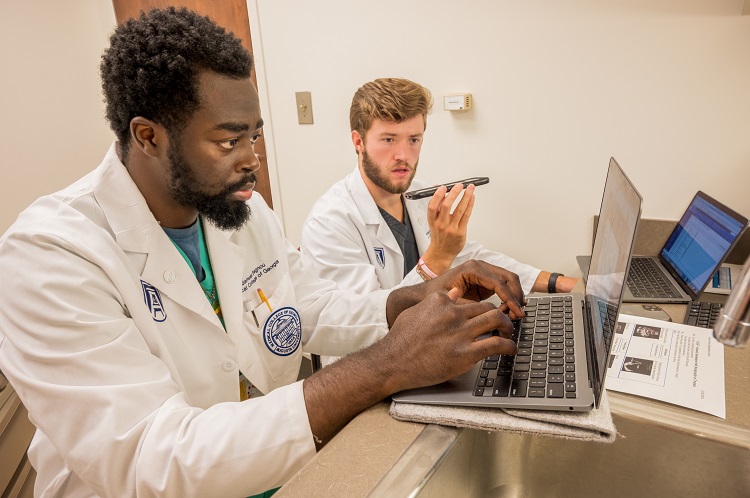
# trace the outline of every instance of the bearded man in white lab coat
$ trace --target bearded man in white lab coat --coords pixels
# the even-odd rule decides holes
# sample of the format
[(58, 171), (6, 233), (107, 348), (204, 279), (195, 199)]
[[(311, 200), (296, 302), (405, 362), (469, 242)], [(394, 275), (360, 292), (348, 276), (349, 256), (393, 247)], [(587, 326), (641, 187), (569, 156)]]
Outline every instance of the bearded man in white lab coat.
[[(35, 201), (0, 239), (0, 272), (4, 280), (0, 293), (0, 366), (23, 402), (37, 430), (27, 454), (37, 473), (35, 492), (37, 496), (246, 496), (279, 487), (356, 414), (394, 392), (451, 379), (490, 354), (514, 354), (510, 316), (522, 316), (522, 290), (515, 274), (475, 261), (426, 284), (361, 296), (319, 278), (308, 261), (283, 236), (280, 223), (261, 197), (253, 193), (259, 162), (253, 148), (262, 128), (259, 99), (251, 78), (252, 60), (237, 38), (195, 12), (171, 9), (152, 11), (117, 27), (100, 64), (108, 119), (117, 139), (99, 167), (66, 189)], [(337, 364), (296, 383), (303, 351), (340, 355), (359, 350)], [(508, 303), (501, 308), (479, 301), (494, 293)], [(490, 329), (500, 329), (501, 336), (476, 339)]]
[[(404, 200), (403, 192), (426, 187), (425, 183), (414, 180), (432, 100), (429, 90), (419, 84), (403, 78), (381, 78), (365, 84), (354, 95), (350, 109), (351, 138), (358, 157), (358, 168), (330, 188), (313, 206), (303, 226), (301, 240), (301, 251), (312, 258), (322, 277), (336, 281), (339, 287), (365, 293), (421, 282), (470, 259), (486, 261), (518, 273), (524, 292), (570, 292), (578, 279), (537, 269), (498, 252), (488, 250), (478, 243), (467, 239), (467, 226), (475, 201), (473, 184), (464, 189), (459, 184), (449, 190), (441, 186), (430, 199)], [(451, 208), (463, 190), (464, 195), (451, 213)]]

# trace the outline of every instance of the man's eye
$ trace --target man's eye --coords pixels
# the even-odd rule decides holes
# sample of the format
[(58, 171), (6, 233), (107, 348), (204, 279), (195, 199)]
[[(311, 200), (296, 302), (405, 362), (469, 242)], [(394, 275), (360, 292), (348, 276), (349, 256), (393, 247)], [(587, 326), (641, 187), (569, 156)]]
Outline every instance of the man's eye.
[(226, 149), (231, 150), (236, 146), (239, 140), (235, 138), (236, 139), (231, 139), (219, 142), (220, 146)]
[(420, 138), (412, 138), (411, 141), (412, 144), (416, 144), (420, 142), (421, 141)]
[(391, 137), (387, 137), (383, 139), (386, 143), (391, 143), (395, 140)]
[(260, 134), (256, 134), (252, 136), (251, 141), (251, 142), (254, 146), (256, 142), (260, 139), (262, 135)]

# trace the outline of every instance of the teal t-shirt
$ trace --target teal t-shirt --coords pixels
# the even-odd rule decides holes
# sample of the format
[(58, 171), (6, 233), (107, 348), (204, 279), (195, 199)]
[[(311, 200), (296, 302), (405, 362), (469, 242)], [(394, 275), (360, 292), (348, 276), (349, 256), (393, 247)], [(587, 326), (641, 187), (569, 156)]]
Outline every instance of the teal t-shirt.
[(194, 224), (184, 229), (176, 229), (162, 228), (193, 271), (214, 311), (224, 326), (219, 298), (205, 241), (202, 225), (202, 221), (198, 218)]

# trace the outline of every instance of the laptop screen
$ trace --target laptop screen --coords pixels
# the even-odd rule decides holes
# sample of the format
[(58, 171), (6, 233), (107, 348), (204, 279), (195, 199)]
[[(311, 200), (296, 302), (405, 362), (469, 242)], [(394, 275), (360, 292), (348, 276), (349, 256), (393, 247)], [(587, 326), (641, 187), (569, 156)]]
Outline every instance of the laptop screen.
[(592, 253), (589, 273), (585, 289), (587, 306), (591, 320), (590, 332), (593, 338), (591, 355), (594, 362), (592, 374), (593, 385), (597, 406), (601, 395), (613, 333), (625, 284), (638, 221), (640, 216), (642, 200), (641, 196), (616, 162), (612, 157), (609, 166)]
[(695, 297), (704, 289), (742, 233), (748, 220), (699, 190), (693, 199), (664, 246), (660, 254), (660, 260), (673, 274), (687, 286), (687, 290)]

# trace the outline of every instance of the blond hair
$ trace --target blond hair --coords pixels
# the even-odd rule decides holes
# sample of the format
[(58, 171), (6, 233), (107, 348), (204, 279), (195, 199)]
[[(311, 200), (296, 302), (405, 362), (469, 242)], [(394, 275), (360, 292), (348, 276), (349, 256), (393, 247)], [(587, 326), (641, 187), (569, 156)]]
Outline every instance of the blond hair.
[(357, 131), (363, 138), (375, 119), (399, 123), (419, 115), (423, 116), (426, 129), (426, 117), (432, 107), (432, 95), (428, 89), (419, 84), (404, 78), (380, 78), (362, 85), (356, 92), (352, 100), (350, 111), (350, 125), (352, 131)]

